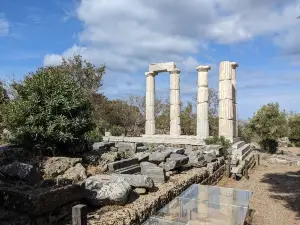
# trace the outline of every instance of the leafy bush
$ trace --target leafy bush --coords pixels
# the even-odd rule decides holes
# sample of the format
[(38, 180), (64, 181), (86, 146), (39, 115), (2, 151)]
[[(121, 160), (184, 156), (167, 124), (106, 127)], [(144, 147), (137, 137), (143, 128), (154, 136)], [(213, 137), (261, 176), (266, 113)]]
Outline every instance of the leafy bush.
[(15, 95), (13, 100), (8, 104), (6, 114), (6, 119), (9, 131), (11, 131), (14, 138), (13, 142), (32, 149), (32, 147), (38, 145), (42, 151), (49, 150), (53, 155), (59, 151), (68, 151), (73, 149), (83, 143), (85, 134), (94, 128), (94, 124), (92, 118), (92, 106), (86, 93), (67, 72), (63, 72), (57, 67), (47, 67), (39, 69), (34, 73), (26, 76), (23, 82), (13, 83), (11, 87)]
[(227, 153), (228, 148), (231, 146), (231, 142), (223, 136), (219, 137), (217, 136), (213, 136), (215, 137), (211, 137), (207, 138), (204, 140), (206, 145), (221, 145), (223, 149), (223, 154), (226, 155)]
[(300, 145), (300, 114), (295, 114), (290, 117), (289, 116), (288, 122), (289, 132), (288, 136), (290, 141), (297, 147), (299, 147)]
[(119, 126), (112, 126), (110, 130), (112, 136), (121, 136), (123, 133), (123, 128)]
[(259, 143), (262, 148), (266, 150), (270, 153), (275, 153), (277, 151), (278, 145), (278, 141), (274, 139), (262, 139)]
[(88, 142), (92, 143), (97, 142), (101, 142), (102, 140), (102, 135), (99, 128), (97, 126), (95, 129), (90, 131), (87, 134), (86, 132), (85, 138)]
[(275, 143), (278, 138), (286, 136), (287, 130), (287, 122), (286, 118), (285, 113), (280, 110), (278, 103), (270, 103), (261, 107), (256, 113), (250, 121), (248, 126), (251, 132), (259, 138), (259, 142), (262, 148), (272, 152), (276, 151), (274, 148), (279, 145)]

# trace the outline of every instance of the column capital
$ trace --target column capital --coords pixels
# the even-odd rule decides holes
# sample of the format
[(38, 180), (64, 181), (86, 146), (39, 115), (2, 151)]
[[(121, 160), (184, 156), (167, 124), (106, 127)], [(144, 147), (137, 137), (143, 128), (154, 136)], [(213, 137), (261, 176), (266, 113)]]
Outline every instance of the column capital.
[(179, 74), (181, 71), (178, 69), (173, 69), (175, 70), (171, 70), (170, 73), (171, 74)]
[(148, 76), (155, 76), (159, 73), (155, 72), (151, 71), (152, 72), (145, 72), (145, 75)]
[(210, 70), (212, 68), (208, 65), (201, 65), (199, 66), (195, 69), (199, 72), (202, 71), (206, 72)]
[(230, 63), (232, 68), (235, 69), (239, 66), (237, 62), (232, 62)]

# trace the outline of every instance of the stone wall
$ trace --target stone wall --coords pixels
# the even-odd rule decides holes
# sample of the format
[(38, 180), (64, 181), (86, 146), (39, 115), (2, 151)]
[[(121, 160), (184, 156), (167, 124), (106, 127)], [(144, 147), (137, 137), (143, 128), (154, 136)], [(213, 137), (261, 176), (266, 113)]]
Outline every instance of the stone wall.
[(172, 175), (167, 183), (159, 185), (158, 184), (157, 191), (148, 193), (149, 194), (140, 196), (137, 200), (118, 209), (108, 209), (110, 208), (103, 209), (90, 213), (89, 218), (89, 223), (93, 225), (122, 225), (126, 224), (139, 225), (149, 217), (168, 203), (193, 184), (198, 183), (209, 185), (215, 185), (223, 177), (225, 170), (225, 164), (224, 160), (221, 156), (216, 162), (208, 163), (208, 167), (198, 168), (194, 168), (189, 170), (183, 171), (179, 174)]

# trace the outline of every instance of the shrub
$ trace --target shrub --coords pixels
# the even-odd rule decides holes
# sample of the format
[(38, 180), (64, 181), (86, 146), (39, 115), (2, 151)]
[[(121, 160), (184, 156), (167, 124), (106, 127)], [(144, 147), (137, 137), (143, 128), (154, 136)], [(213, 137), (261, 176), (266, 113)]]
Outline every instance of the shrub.
[(215, 137), (211, 137), (207, 138), (204, 140), (206, 145), (221, 145), (223, 149), (223, 154), (226, 155), (227, 155), (227, 151), (230, 146), (231, 146), (231, 142), (223, 136), (219, 137), (217, 136), (213, 136)]
[(259, 142), (259, 143), (262, 148), (266, 150), (270, 153), (275, 153), (277, 151), (278, 145), (278, 141), (273, 139), (264, 139)]
[(123, 133), (123, 128), (119, 126), (112, 126), (112, 128), (110, 130), (112, 136), (121, 136)]
[(47, 67), (39, 69), (34, 73), (26, 76), (23, 82), (13, 83), (12, 88), (15, 94), (15, 98), (8, 104), (6, 115), (6, 119), (8, 127), (14, 138), (13, 142), (24, 146), (30, 149), (34, 146), (39, 145), (42, 151), (49, 150), (53, 155), (59, 151), (68, 151), (73, 149), (83, 143), (85, 134), (94, 128), (94, 124), (92, 120), (92, 106), (85, 91), (66, 72), (62, 72), (58, 67)]
[(297, 147), (299, 147), (300, 145), (300, 114), (296, 114), (289, 117), (288, 122), (289, 132), (288, 136), (290, 141)]
[(262, 148), (272, 152), (276, 151), (274, 148), (279, 145), (275, 143), (278, 138), (286, 136), (287, 130), (287, 121), (285, 115), (285, 113), (280, 110), (278, 103), (269, 103), (269, 104), (262, 106), (262, 108), (258, 110), (251, 120), (250, 118), (248, 128), (249, 126), (250, 131), (258, 137)]
[(95, 129), (90, 131), (87, 134), (86, 132), (85, 139), (90, 143), (101, 142), (102, 140), (102, 135), (99, 128), (97, 126)]

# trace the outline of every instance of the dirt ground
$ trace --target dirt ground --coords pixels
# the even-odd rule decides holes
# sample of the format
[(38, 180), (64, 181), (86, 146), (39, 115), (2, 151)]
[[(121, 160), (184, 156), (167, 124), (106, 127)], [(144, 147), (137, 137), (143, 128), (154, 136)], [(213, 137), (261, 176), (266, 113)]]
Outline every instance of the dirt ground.
[[(221, 181), (219, 185), (225, 187), (230, 187), (248, 190), (254, 192), (250, 204), (250, 208), (255, 210), (252, 225), (300, 225), (300, 167), (295, 165), (294, 166), (286, 165), (270, 164), (263, 160), (262, 160), (260, 165), (256, 167), (249, 173), (250, 177), (250, 180), (243, 179), (239, 181), (236, 181), (232, 179), (225, 179)], [(300, 148), (285, 148), (282, 150), (292, 152), (296, 155), (300, 153)]]

